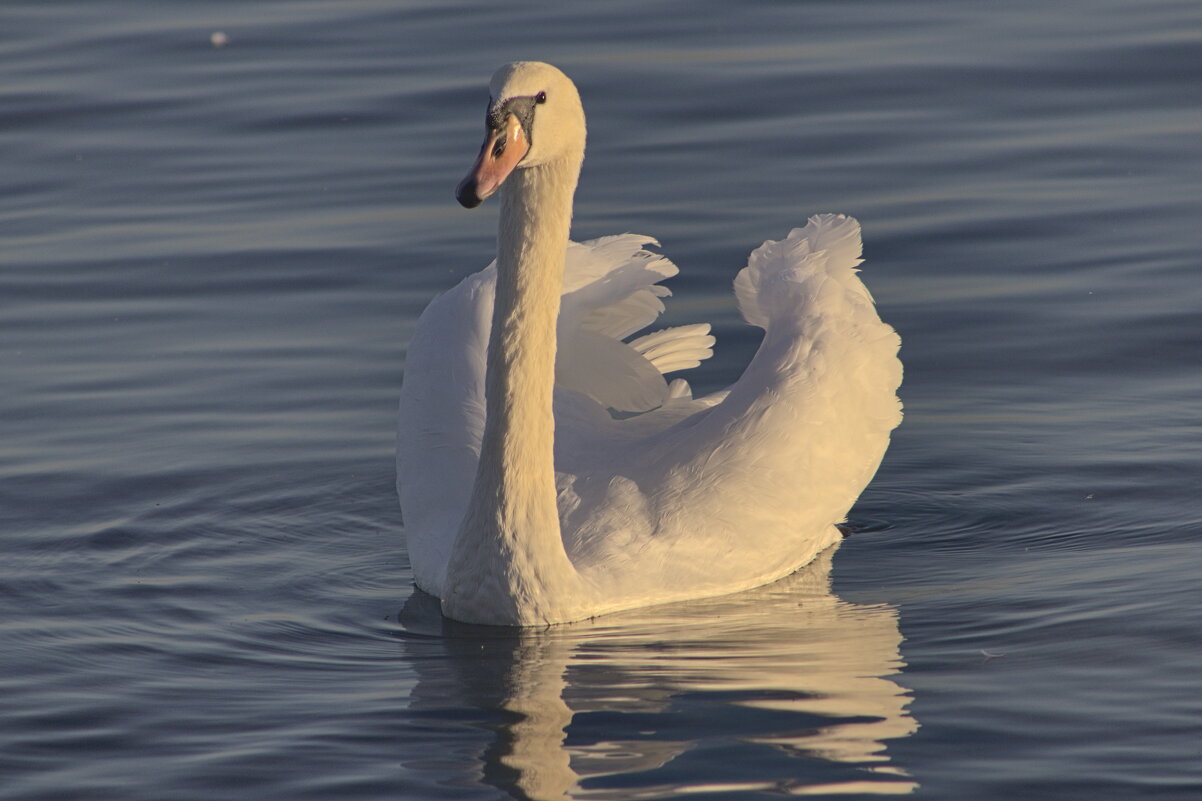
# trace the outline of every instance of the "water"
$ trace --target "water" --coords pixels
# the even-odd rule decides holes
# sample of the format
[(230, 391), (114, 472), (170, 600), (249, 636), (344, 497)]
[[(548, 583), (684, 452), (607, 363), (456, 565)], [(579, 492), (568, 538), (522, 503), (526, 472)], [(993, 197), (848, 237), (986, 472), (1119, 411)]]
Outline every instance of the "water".
[[(0, 147), (6, 167), (0, 202), (0, 594), (0, 799), (16, 799), (745, 798), (906, 794), (929, 799), (1199, 798), (1202, 794), (1197, 578), (1202, 562), (1199, 216), (1202, 211), (1202, 8), (1196, 2), (814, 3), (493, 4), (458, 2), (63, 3), (9, 2), (0, 14)], [(865, 226), (867, 282), (904, 341), (906, 419), (839, 552), (783, 583), (732, 598), (631, 613), (524, 635), (446, 624), (412, 588), (392, 485), (392, 430), (407, 338), (428, 298), (489, 260), (497, 204), (466, 213), (450, 194), (478, 147), (487, 75), (511, 58), (550, 59), (578, 80), (590, 117), (590, 143), (574, 228), (579, 238), (628, 230), (655, 235), (682, 270), (667, 323), (713, 321), (720, 350), (692, 379), (702, 391), (730, 383), (758, 343), (736, 314), (728, 284), (751, 248), (821, 210), (854, 213)]]

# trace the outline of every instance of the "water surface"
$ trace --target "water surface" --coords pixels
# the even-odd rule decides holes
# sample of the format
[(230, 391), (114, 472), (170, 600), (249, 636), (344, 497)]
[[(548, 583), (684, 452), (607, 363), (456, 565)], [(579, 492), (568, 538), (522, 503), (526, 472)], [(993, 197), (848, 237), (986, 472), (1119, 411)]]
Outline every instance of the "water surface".
[[(1202, 563), (1199, 217), (1202, 213), (1202, 6), (1185, 0), (958, 3), (619, 2), (562, 6), (460, 2), (69, 2), (8, 2), (0, 39), (6, 192), (0, 193), (0, 683), (0, 799), (757, 798), (907, 794), (930, 799), (1196, 798), (1202, 795), (1196, 582)], [(578, 239), (630, 230), (655, 236), (682, 270), (665, 323), (714, 322), (719, 352), (689, 379), (702, 392), (730, 384), (759, 341), (737, 316), (729, 283), (751, 249), (823, 210), (855, 214), (865, 227), (865, 280), (903, 340), (905, 420), (877, 478), (852, 511), (843, 547), (788, 581), (741, 596), (612, 616), (547, 632), (506, 633), (444, 623), (412, 586), (392, 483), (392, 435), (407, 338), (428, 299), (491, 259), (497, 204), (462, 211), (451, 191), (478, 148), (488, 75), (514, 57), (552, 60), (578, 81), (590, 119), (590, 140), (574, 225)]]

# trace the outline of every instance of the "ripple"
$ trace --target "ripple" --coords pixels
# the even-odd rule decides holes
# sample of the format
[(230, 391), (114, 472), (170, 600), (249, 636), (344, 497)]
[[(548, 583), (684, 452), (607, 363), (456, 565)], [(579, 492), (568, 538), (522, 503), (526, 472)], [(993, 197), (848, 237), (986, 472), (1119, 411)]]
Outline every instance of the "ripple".
[[(767, 2), (652, 7), (629, 0), (538, 9), (465, 2), (160, 5), (14, 2), (5, 6), (8, 181), (0, 202), (4, 239), (0, 497), (5, 559), (0, 560), (3, 799), (155, 799), (250, 797), (302, 799), (539, 797), (782, 796), (919, 792), (945, 799), (1196, 796), (1196, 624), (1198, 427), (1196, 236), (1202, 166), (1196, 3), (1105, 0), (961, 6), (933, 3), (796, 6)], [(590, 112), (590, 144), (574, 224), (580, 238), (627, 230), (652, 233), (681, 268), (667, 322), (713, 321), (720, 349), (691, 382), (715, 390), (735, 379), (760, 340), (738, 317), (729, 283), (752, 247), (820, 209), (853, 212), (865, 225), (865, 280), (904, 341), (906, 418), (874, 482), (853, 510), (830, 579), (765, 587), (758, 606), (730, 598), (525, 635), (449, 624), (411, 591), (390, 453), (405, 344), (427, 299), (490, 259), (497, 207), (463, 213), (450, 191), (477, 146), (487, 70), (520, 54), (558, 61), (577, 77)], [(489, 31), (464, 59), (463, 32)]]

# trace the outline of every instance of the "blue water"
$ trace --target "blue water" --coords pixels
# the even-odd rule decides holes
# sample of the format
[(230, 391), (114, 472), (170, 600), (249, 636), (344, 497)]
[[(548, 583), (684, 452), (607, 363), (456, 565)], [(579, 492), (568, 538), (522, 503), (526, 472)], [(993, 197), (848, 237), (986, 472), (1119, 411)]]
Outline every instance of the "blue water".
[[(565, 4), (442, 2), (107, 2), (10, 0), (0, 13), (0, 545), (0, 800), (739, 798), (905, 794), (928, 799), (1202, 798), (1202, 665), (1197, 577), (1202, 566), (1202, 278), (1202, 6), (1193, 0), (1014, 2), (620, 2)], [(702, 391), (732, 382), (758, 342), (736, 313), (729, 284), (751, 248), (823, 210), (855, 214), (864, 225), (867, 284), (904, 341), (906, 418), (839, 551), (786, 581), (741, 596), (624, 614), (542, 632), (513, 633), (446, 624), (412, 585), (393, 485), (393, 427), (407, 339), (429, 298), (490, 260), (497, 205), (462, 211), (451, 193), (479, 146), (488, 75), (513, 58), (549, 59), (577, 79), (590, 117), (590, 142), (574, 223), (578, 239), (627, 230), (656, 236), (681, 270), (666, 323), (713, 321), (719, 352), (690, 379)]]

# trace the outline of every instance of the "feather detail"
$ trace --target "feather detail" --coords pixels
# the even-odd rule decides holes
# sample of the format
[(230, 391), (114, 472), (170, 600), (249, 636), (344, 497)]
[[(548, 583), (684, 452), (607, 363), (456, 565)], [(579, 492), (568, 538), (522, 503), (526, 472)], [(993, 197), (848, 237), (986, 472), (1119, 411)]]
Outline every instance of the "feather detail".
[(662, 374), (699, 366), (701, 362), (714, 354), (712, 348), (716, 340), (710, 333), (711, 326), (707, 323), (666, 328), (633, 340), (628, 345), (646, 359)]

